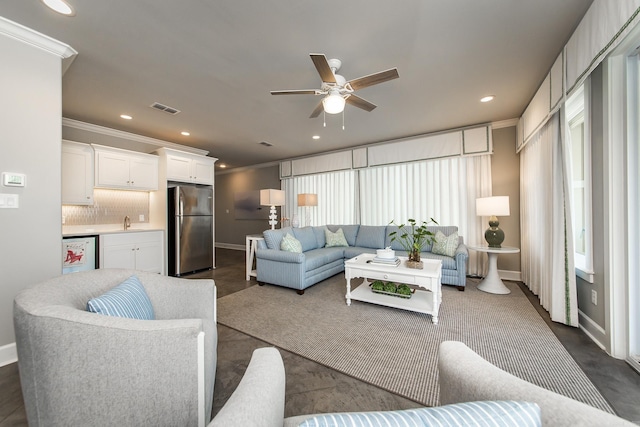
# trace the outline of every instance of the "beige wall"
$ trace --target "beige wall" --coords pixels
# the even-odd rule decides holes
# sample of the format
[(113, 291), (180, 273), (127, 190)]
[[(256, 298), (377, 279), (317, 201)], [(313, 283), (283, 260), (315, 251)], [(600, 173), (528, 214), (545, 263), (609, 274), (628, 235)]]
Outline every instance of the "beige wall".
[[(492, 158), (492, 195), (497, 196), (509, 196), (510, 210), (510, 217), (499, 217), (500, 227), (505, 232), (505, 240), (502, 245), (520, 248), (520, 215), (519, 211), (520, 201), (520, 171), (519, 156), (516, 152), (516, 126), (492, 130), (494, 152)], [(520, 272), (520, 254), (505, 254), (498, 257), (498, 269), (500, 270)]]
[(3, 64), (0, 68), (0, 81), (2, 96), (0, 107), (0, 172), (12, 172), (26, 174), (26, 187), (5, 187), (0, 185), (0, 193), (13, 193), (19, 195), (19, 209), (0, 209), (0, 347), (12, 344), (15, 340), (12, 317), (12, 303), (19, 291), (45, 279), (61, 274), (61, 69), (61, 59), (44, 51), (0, 34), (0, 50)]

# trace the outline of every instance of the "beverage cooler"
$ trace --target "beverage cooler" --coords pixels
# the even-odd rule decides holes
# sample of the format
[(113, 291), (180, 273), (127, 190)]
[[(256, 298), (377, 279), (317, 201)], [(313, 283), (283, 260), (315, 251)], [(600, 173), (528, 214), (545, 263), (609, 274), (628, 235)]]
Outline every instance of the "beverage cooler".
[(80, 271), (93, 270), (98, 267), (96, 254), (97, 252), (97, 236), (86, 236), (82, 237), (75, 237), (63, 238), (62, 243), (62, 273), (66, 274)]

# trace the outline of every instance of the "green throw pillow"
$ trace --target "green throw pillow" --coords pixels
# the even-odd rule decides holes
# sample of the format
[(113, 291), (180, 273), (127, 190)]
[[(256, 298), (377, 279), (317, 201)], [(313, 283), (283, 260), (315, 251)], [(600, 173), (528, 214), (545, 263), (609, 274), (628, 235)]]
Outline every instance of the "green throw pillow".
[(334, 233), (327, 229), (325, 229), (326, 244), (325, 247), (347, 247), (348, 244), (344, 235), (342, 228), (340, 228)]
[(294, 237), (291, 234), (287, 233), (282, 239), (280, 246), (280, 250), (287, 251), (297, 253), (302, 253), (302, 246), (300, 242)]
[(457, 231), (446, 237), (441, 231), (437, 231), (435, 235), (435, 240), (432, 247), (432, 253), (452, 257), (455, 255), (458, 246), (459, 238)]

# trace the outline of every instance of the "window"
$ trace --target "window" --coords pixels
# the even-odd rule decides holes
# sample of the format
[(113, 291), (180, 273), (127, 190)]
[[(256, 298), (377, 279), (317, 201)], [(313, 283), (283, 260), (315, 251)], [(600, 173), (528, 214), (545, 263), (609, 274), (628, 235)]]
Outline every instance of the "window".
[(567, 122), (568, 138), (570, 142), (572, 165), (572, 183), (573, 233), (576, 274), (583, 279), (593, 283), (591, 215), (591, 151), (589, 109), (589, 79), (567, 100), (566, 118)]

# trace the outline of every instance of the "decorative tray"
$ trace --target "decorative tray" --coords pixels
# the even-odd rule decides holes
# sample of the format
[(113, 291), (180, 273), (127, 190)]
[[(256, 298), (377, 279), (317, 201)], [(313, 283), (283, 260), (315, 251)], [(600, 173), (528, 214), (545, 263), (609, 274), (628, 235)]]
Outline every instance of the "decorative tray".
[[(387, 295), (406, 299), (410, 299), (414, 292), (415, 294), (415, 289), (410, 288), (408, 285), (404, 284), (397, 285), (392, 282), (387, 282), (385, 283), (379, 280), (376, 280), (369, 285), (373, 293), (383, 294)], [(408, 290), (409, 293), (398, 293), (396, 289), (401, 288)], [(392, 291), (393, 288), (396, 291)], [(382, 288), (379, 287), (382, 286)]]

